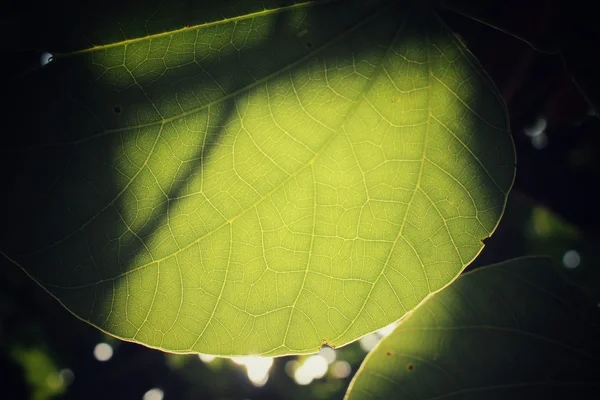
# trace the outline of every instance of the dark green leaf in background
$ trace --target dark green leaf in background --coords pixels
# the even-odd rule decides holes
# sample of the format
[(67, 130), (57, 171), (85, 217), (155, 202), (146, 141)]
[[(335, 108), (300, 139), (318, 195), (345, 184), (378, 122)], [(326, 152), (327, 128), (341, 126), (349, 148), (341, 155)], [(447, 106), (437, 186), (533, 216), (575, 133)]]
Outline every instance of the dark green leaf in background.
[(369, 354), (352, 382), (346, 399), (462, 399), (597, 399), (600, 395), (600, 385), (598, 381), (600, 354), (600, 321), (597, 308), (572, 287), (568, 286), (561, 280), (548, 259), (529, 257), (481, 268), (464, 275), (448, 287), (434, 296), (409, 316)]

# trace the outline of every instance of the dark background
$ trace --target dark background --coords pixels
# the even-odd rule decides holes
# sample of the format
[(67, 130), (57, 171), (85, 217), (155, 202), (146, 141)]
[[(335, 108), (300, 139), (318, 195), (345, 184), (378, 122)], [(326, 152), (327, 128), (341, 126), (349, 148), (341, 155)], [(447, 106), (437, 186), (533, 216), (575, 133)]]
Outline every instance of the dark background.
[[(524, 255), (539, 254), (551, 256), (557, 268), (569, 282), (579, 287), (596, 303), (600, 303), (600, 271), (595, 246), (600, 235), (597, 189), (600, 176), (600, 121), (593, 105), (599, 103), (598, 79), (593, 75), (600, 63), (594, 54), (600, 46), (591, 11), (582, 1), (506, 1), (496, 6), (448, 0), (450, 10), (442, 9), (439, 14), (476, 56), (496, 84), (508, 107), (517, 155), (517, 178), (502, 221), (480, 256), (468, 269)], [(266, 386), (257, 389), (248, 380), (244, 369), (226, 359), (205, 363), (194, 355), (172, 355), (110, 338), (73, 316), (7, 260), (0, 259), (0, 370), (2, 397), (12, 399), (141, 399), (150, 388), (160, 388), (167, 399), (341, 398), (366, 353), (357, 342), (336, 351), (338, 360), (346, 360), (352, 367), (352, 374), (345, 379), (335, 378), (330, 370), (326, 376), (307, 386), (299, 386), (284, 370), (285, 363), (297, 357), (276, 358)], [(68, 45), (70, 32), (78, 29), (85, 6), (59, 3), (37, 5), (21, 2), (7, 5), (0, 23), (3, 45), (5, 77), (10, 80), (27, 72), (39, 62), (40, 50), (29, 50), (32, 43)], [(100, 341), (113, 345), (114, 356), (106, 362), (97, 361), (92, 351)], [(568, 251), (581, 257), (577, 268), (566, 269), (563, 258)], [(120, 2), (103, 2), (107, 12), (117, 12)], [(2, 136), (14, 134), (12, 122), (6, 122)], [(473, 16), (505, 31), (498, 30), (463, 15)], [(515, 34), (530, 42), (520, 41)]]

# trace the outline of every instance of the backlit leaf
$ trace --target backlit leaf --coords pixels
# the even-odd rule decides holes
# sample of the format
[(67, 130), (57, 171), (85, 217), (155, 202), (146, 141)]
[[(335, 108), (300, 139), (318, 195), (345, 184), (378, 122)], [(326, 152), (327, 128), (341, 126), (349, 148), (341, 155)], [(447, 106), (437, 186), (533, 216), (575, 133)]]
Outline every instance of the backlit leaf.
[(15, 109), (24, 134), (5, 157), (14, 184), (11, 189), (2, 251), (78, 317), (119, 338), (170, 351), (226, 355), (307, 353), (316, 351), (323, 343), (338, 347), (401, 318), (431, 294), (449, 284), (480, 251), (500, 219), (514, 175), (514, 155), (505, 108), (494, 87), (474, 58), (426, 5), (416, 1), (318, 1), (263, 9), (246, 14), (54, 55), (53, 61), (23, 82)]

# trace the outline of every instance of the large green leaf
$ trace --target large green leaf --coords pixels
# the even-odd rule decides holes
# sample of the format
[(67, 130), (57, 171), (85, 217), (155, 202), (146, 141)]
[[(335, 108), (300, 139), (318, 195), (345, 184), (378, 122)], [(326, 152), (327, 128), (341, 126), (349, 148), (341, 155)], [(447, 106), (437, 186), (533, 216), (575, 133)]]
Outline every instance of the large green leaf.
[[(26, 149), (5, 159), (13, 183), (2, 251), (77, 316), (117, 337), (174, 352), (198, 352), (225, 355), (257, 354), (272, 355), (314, 352), (324, 343), (338, 347), (404, 316), (434, 292), (449, 284), (479, 252), (499, 221), (514, 175), (514, 154), (503, 101), (475, 59), (429, 9), (419, 2), (324, 1), (300, 3), (98, 46), (56, 56), (50, 64), (21, 83), (16, 110)], [(31, 96), (40, 87), (45, 96)]]
[(600, 320), (597, 308), (573, 288), (566, 285), (553, 268), (549, 259), (534, 257), (518, 259), (479, 269), (464, 275), (451, 285), (430, 299), (405, 320), (369, 354), (354, 378), (347, 394), (346, 399), (484, 399), (596, 399), (600, 397)]

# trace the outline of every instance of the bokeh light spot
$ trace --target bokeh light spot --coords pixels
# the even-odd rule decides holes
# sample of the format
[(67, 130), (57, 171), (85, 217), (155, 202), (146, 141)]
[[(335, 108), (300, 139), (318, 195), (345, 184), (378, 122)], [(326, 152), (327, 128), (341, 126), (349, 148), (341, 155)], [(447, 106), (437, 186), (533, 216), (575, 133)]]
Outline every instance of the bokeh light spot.
[(267, 357), (235, 357), (231, 359), (236, 364), (245, 366), (246, 368), (248, 378), (253, 385), (257, 387), (261, 387), (265, 385), (268, 380), (269, 371), (273, 363), (273, 358)]
[(58, 390), (62, 388), (64, 384), (64, 382), (62, 378), (59, 374), (55, 372), (50, 372), (46, 377), (46, 385), (51, 389), (54, 391)]
[(332, 366), (332, 373), (334, 377), (341, 379), (343, 379), (349, 376), (351, 372), (351, 367), (349, 363), (345, 361), (336, 361)]
[(164, 397), (164, 393), (161, 389), (157, 388), (153, 388), (149, 390), (143, 395), (143, 400), (162, 400)]
[(106, 343), (99, 343), (95, 346), (94, 351), (94, 357), (99, 361), (103, 362), (107, 361), (111, 359), (113, 355), (113, 347)]
[(548, 138), (545, 132), (542, 132), (542, 133), (538, 135), (531, 138), (532, 146), (537, 149), (540, 150), (545, 148), (548, 144)]
[(328, 368), (328, 364), (326, 359), (320, 355), (313, 355), (308, 357), (304, 363), (302, 367), (304, 368), (308, 368), (312, 373), (313, 378), (316, 379), (322, 378), (327, 372)]
[(368, 352), (374, 348), (377, 344), (381, 338), (380, 336), (374, 333), (372, 333), (362, 337), (359, 341), (360, 347), (366, 352)]
[(209, 363), (213, 361), (216, 357), (212, 355), (202, 354), (198, 354), (199, 359), (203, 362), (205, 363)]
[(72, 370), (68, 368), (64, 368), (66, 369), (62, 369), (59, 373), (59, 375), (63, 382), (64, 386), (68, 386), (73, 382), (75, 378), (74, 374)]
[(307, 357), (304, 361), (299, 367), (295, 368), (293, 375), (294, 379), (298, 385), (307, 385), (311, 383), (314, 379), (319, 379), (323, 377), (327, 373), (329, 365), (325, 357), (319, 354)]
[(313, 380), (312, 374), (309, 371), (302, 367), (298, 367), (300, 368), (297, 368), (294, 374), (294, 378), (295, 382), (299, 385), (306, 385), (310, 384)]
[(43, 66), (44, 66), (51, 62), (53, 58), (53, 56), (51, 53), (47, 52), (43, 52), (40, 57), (40, 65)]
[(572, 269), (577, 268), (580, 264), (581, 260), (581, 256), (580, 255), (577, 251), (573, 250), (569, 250), (564, 254), (563, 259), (563, 263), (564, 267), (568, 269)]
[(391, 334), (398, 324), (398, 322), (394, 322), (382, 328), (377, 331), (377, 334), (382, 337), (386, 337), (390, 334)]
[(524, 129), (524, 133), (528, 136), (533, 138), (534, 137), (541, 135), (545, 130), (547, 126), (547, 120), (543, 117), (539, 116), (533, 125), (529, 126)]
[(319, 353), (319, 355), (325, 359), (327, 363), (328, 364), (332, 364), (336, 359), (336, 354), (335, 350), (330, 347), (326, 346), (322, 347)]
[(286, 373), (289, 377), (294, 378), (295, 371), (296, 371), (300, 364), (297, 360), (291, 360), (285, 363), (284, 369)]

